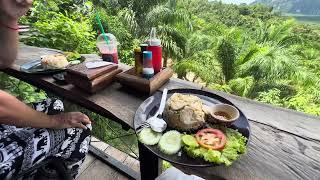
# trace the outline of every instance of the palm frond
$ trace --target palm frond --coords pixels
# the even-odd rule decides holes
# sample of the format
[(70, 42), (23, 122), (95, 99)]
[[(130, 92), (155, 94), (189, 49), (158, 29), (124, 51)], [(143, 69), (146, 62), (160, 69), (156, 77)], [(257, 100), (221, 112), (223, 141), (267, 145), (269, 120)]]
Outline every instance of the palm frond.
[(173, 25), (177, 24), (178, 23), (182, 24), (188, 28), (190, 30), (192, 30), (192, 24), (191, 22), (189, 13), (181, 9), (176, 9), (176, 2), (171, 2), (176, 0), (169, 0), (167, 4), (163, 5), (159, 5), (155, 7), (150, 11), (148, 13), (146, 17), (147, 24), (149, 24), (149, 26), (156, 26), (160, 24)]
[(244, 97), (248, 97), (250, 96), (254, 86), (255, 82), (254, 78), (250, 76), (248, 77), (242, 78), (238, 78), (230, 80), (228, 84), (234, 94)]
[(192, 55), (195, 53), (209, 49), (213, 49), (216, 45), (217, 39), (216, 41), (216, 37), (202, 34), (203, 33), (194, 33), (188, 38), (187, 47), (187, 51), (188, 55)]
[(249, 61), (241, 65), (238, 70), (238, 75), (241, 77), (249, 76), (253, 76), (257, 80), (263, 79), (273, 81), (273, 80), (291, 78), (294, 76), (298, 69), (297, 63), (296, 59), (295, 59), (286, 52), (286, 49), (280, 48), (276, 46), (273, 46), (269, 44), (262, 45), (258, 54)]
[(182, 58), (183, 54), (183, 50), (179, 47), (177, 46), (176, 42), (173, 41), (170, 37), (164, 36), (160, 36), (160, 40), (161, 38), (164, 53), (164, 57), (168, 58), (177, 59)]
[(186, 74), (188, 72), (192, 72), (194, 73), (204, 81), (208, 84), (212, 83), (223, 84), (223, 75), (221, 67), (219, 63), (215, 58), (213, 53), (213, 50), (205, 50), (207, 51), (203, 51), (196, 53), (192, 56), (185, 60), (179, 61), (178, 61), (174, 67), (174, 68), (178, 74), (181, 73), (180, 75)]
[(181, 61), (174, 66), (174, 70), (178, 75), (178, 77), (185, 77), (188, 72), (192, 72), (196, 74), (195, 75), (199, 77), (205, 82), (208, 84), (216, 82), (219, 83), (218, 79), (214, 73), (213, 73), (211, 68), (208, 68), (199, 62), (192, 60), (183, 60), (185, 61)]
[(261, 48), (253, 41), (249, 42), (245, 42), (242, 46), (240, 51), (239, 49), (238, 57), (236, 62), (237, 66), (241, 65), (249, 61), (255, 57), (256, 55), (260, 50), (259, 48)]
[(173, 13), (172, 10), (167, 7), (163, 5), (159, 5), (154, 8), (149, 12), (148, 13), (146, 17), (146, 20), (150, 26), (156, 26), (161, 23), (166, 22), (170, 22), (174, 21)]
[(269, 40), (276, 41), (280, 41), (285, 38), (289, 35), (292, 29), (294, 22), (294, 20), (288, 20), (283, 23), (280, 24), (275, 27), (274, 24), (272, 27), (274, 27), (270, 29), (270, 34), (268, 38)]
[(225, 39), (223, 39), (221, 43), (218, 47), (217, 52), (217, 60), (220, 62), (225, 79), (226, 83), (227, 82), (233, 78), (235, 74), (235, 58), (236, 54), (235, 53), (235, 49), (232, 43)]
[(118, 14), (119, 18), (122, 22), (124, 24), (131, 30), (129, 31), (133, 33), (131, 34), (135, 34), (137, 30), (138, 26), (137, 19), (136, 21), (136, 16), (134, 11), (130, 9), (125, 8), (121, 10)]
[[(185, 54), (186, 50), (185, 48), (186, 46), (187, 40), (185, 36), (176, 28), (171, 26), (165, 25), (161, 25), (163, 26), (158, 26), (158, 35), (160, 38), (164, 47), (164, 50), (168, 52), (167, 53), (171, 55), (171, 56), (168, 57), (181, 57)], [(177, 47), (175, 49), (171, 48), (169, 48), (173, 46), (168, 46), (171, 44), (175, 44), (173, 45)]]

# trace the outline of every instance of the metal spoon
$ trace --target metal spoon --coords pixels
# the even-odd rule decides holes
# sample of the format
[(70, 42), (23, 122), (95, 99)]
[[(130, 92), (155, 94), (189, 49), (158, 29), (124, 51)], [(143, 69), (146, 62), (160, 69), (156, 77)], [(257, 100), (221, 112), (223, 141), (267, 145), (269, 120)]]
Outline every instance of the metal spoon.
[(163, 120), (162, 115), (165, 107), (167, 95), (168, 89), (165, 88), (163, 91), (163, 92), (159, 109), (158, 110), (155, 114), (154, 116), (150, 117), (147, 121), (150, 125), (150, 126), (153, 131), (161, 133), (162, 132), (167, 128), (167, 123)]

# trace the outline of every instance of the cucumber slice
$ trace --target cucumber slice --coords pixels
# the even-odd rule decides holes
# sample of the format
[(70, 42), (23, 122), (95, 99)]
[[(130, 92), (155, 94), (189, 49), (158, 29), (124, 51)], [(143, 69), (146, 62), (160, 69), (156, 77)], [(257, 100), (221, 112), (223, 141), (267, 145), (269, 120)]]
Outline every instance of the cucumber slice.
[(145, 128), (138, 134), (138, 138), (140, 142), (146, 145), (156, 145), (159, 141), (161, 137), (162, 134), (160, 133), (158, 133), (154, 131), (150, 128)]
[(169, 155), (176, 154), (180, 150), (182, 145), (181, 140), (181, 134), (177, 131), (176, 131), (172, 130), (174, 131), (169, 131), (164, 134), (161, 138), (158, 145), (159, 145), (159, 149), (164, 153)]
[(199, 147), (199, 145), (197, 141), (194, 136), (190, 135), (184, 135), (183, 134), (182, 139), (183, 144), (189, 147), (196, 148), (194, 147)]

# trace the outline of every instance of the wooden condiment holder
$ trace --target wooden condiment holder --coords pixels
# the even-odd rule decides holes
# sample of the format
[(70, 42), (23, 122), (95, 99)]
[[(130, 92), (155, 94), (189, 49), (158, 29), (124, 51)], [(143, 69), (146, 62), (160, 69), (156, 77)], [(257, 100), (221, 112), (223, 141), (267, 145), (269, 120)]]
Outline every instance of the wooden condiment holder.
[(128, 70), (118, 74), (116, 78), (117, 81), (124, 86), (126, 86), (138, 91), (149, 94), (150, 95), (152, 94), (167, 82), (173, 74), (173, 70), (169, 68), (166, 68), (162, 70), (149, 80), (141, 77), (141, 75), (137, 75), (135, 72), (135, 68), (132, 68)]

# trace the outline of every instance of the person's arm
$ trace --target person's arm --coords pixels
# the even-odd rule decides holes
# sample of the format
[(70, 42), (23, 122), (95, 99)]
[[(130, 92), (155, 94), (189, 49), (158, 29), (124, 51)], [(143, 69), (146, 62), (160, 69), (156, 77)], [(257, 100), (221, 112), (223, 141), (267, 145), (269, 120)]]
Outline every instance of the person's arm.
[(27, 12), (32, 3), (32, 0), (0, 0), (0, 69), (6, 68), (11, 66), (11, 65), (15, 60), (17, 55), (18, 41), (18, 32), (19, 31), (15, 30), (18, 26), (18, 19)]
[(14, 125), (15, 126), (22, 127), (45, 128), (63, 129), (64, 128), (74, 127), (86, 129), (87, 128), (83, 125), (91, 123), (88, 117), (80, 112), (66, 113), (50, 116), (40, 112), (37, 112), (6, 92), (0, 90), (0, 124)]
[[(0, 69), (6, 68), (11, 66), (11, 65), (14, 61), (16, 59), (18, 42), (18, 32), (14, 30), (8, 28), (3, 25), (0, 24), (0, 40), (1, 44), (0, 53)], [(15, 23), (13, 22), (7, 22), (0, 17), (0, 23), (13, 24)]]

